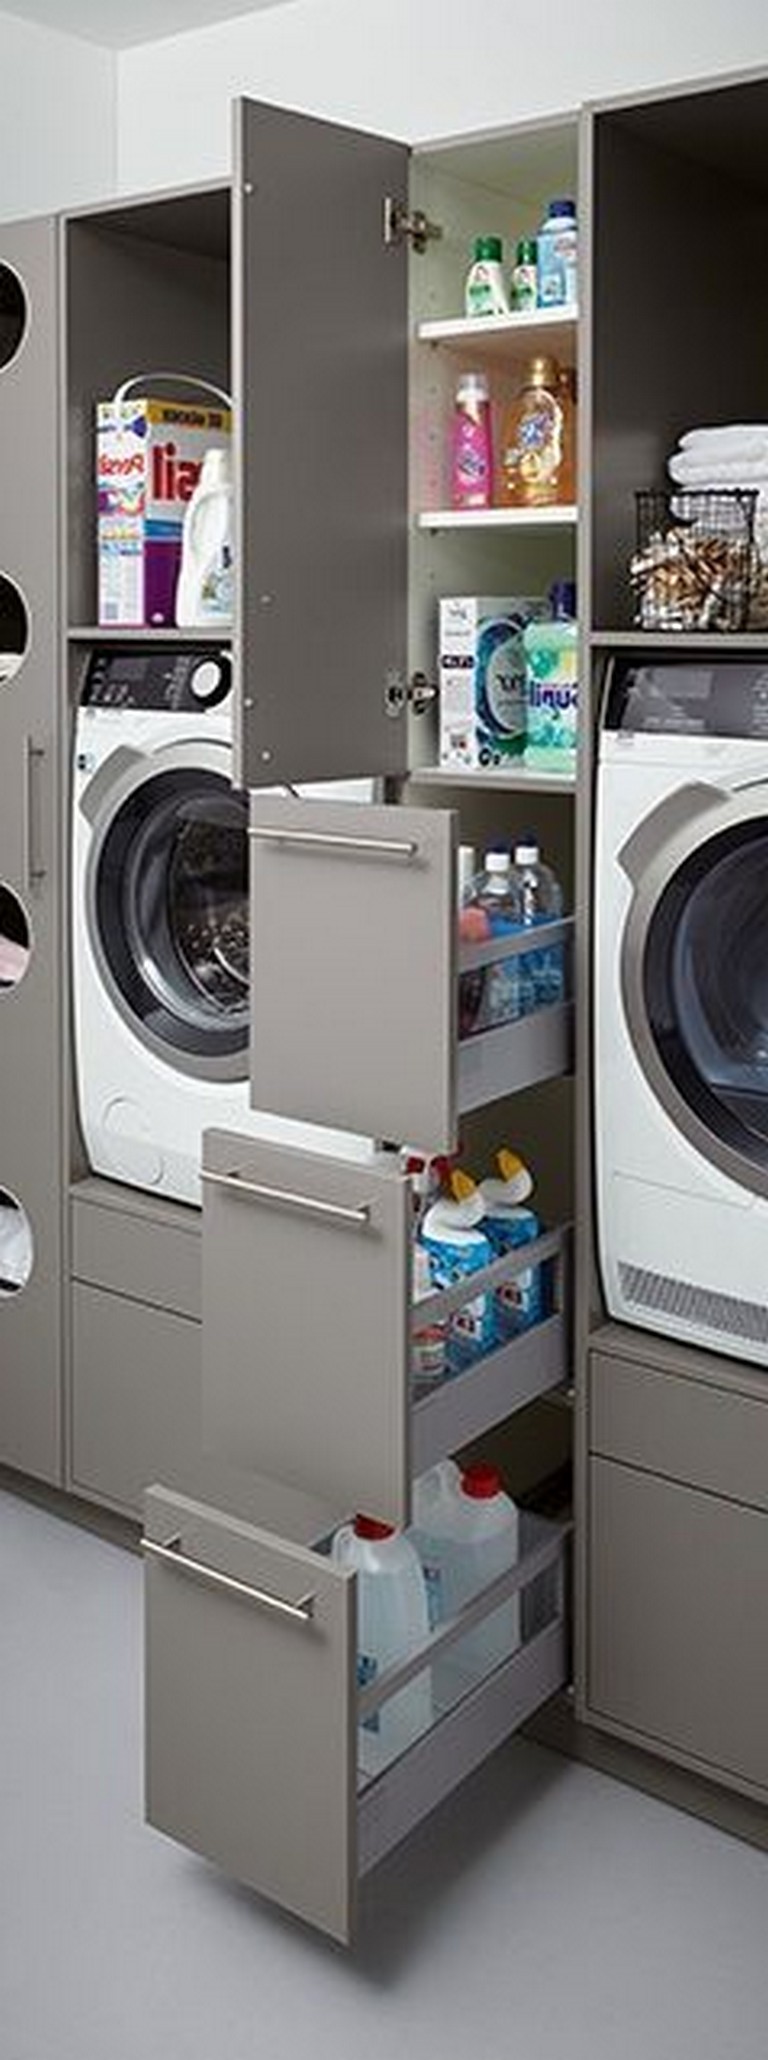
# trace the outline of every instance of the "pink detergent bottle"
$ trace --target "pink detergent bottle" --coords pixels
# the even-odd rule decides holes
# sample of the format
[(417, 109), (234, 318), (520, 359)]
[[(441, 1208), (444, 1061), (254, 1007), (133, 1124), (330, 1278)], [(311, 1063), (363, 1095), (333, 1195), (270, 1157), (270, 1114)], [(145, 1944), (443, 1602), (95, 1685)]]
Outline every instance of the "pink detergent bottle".
[(451, 489), (453, 506), (458, 509), (489, 508), (492, 500), (493, 474), (490, 408), (488, 381), (484, 374), (468, 372), (461, 376), (457, 388), (452, 426), (451, 455)]

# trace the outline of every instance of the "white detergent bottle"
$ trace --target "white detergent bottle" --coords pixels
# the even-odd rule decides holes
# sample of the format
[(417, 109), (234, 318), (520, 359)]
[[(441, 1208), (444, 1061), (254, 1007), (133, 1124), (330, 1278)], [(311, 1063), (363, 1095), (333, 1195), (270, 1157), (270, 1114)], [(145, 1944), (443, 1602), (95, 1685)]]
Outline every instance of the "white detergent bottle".
[[(493, 1250), (482, 1227), (484, 1205), (478, 1189), (464, 1176), (455, 1173), (451, 1178), (452, 1193), (440, 1196), (427, 1211), (421, 1227), (420, 1240), (428, 1254), (433, 1284), (436, 1289), (447, 1288), (492, 1264)], [(450, 1372), (459, 1372), (492, 1349), (495, 1341), (495, 1323), (492, 1293), (486, 1290), (475, 1296), (449, 1318), (448, 1363)]]
[(229, 454), (224, 450), (210, 450), (205, 453), (198, 483), (187, 506), (184, 520), (181, 563), (176, 595), (176, 622), (179, 627), (192, 628), (209, 625), (230, 626), (233, 615), (233, 491)]
[[(430, 1630), (426, 1582), (417, 1551), (409, 1539), (390, 1526), (359, 1514), (352, 1525), (344, 1525), (333, 1538), (331, 1556), (336, 1563), (357, 1573), (357, 1686), (367, 1686), (389, 1667), (425, 1646)], [(428, 1665), (410, 1683), (383, 1703), (358, 1729), (358, 1761), (361, 1772), (373, 1777), (404, 1752), (431, 1726), (433, 1719), (431, 1671)]]
[[(517, 1562), (519, 1555), (519, 1516), (516, 1506), (505, 1491), (497, 1468), (480, 1462), (458, 1469), (436, 1468), (414, 1488), (414, 1540), (437, 1601), (432, 1607), (436, 1622), (454, 1617), (466, 1603)], [(434, 1665), (435, 1696), (440, 1708), (512, 1655), (521, 1642), (520, 1597), (514, 1594), (452, 1646)]]

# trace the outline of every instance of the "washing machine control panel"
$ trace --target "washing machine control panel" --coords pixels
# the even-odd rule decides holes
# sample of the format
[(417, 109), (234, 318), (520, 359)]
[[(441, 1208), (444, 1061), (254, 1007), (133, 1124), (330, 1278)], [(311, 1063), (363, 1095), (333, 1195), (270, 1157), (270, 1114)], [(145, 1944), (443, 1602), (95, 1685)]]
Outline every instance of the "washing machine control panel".
[(208, 708), (218, 707), (230, 695), (232, 684), (231, 654), (226, 647), (215, 644), (194, 644), (166, 647), (160, 645), (140, 651), (115, 644), (94, 651), (89, 661), (80, 704), (93, 708), (127, 709), (198, 714)]
[(765, 651), (748, 656), (713, 658), (704, 652), (696, 655), (629, 653), (609, 659), (604, 702), (603, 726), (606, 730), (635, 734), (685, 736), (768, 741), (768, 637)]

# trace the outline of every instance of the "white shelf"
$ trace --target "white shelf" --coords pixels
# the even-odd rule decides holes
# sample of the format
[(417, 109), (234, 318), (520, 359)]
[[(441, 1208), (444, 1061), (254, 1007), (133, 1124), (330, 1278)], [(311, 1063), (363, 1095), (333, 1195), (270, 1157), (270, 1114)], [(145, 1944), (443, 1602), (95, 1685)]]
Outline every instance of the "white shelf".
[(108, 642), (112, 643), (153, 642), (185, 644), (211, 642), (219, 644), (230, 644), (232, 637), (231, 626), (207, 626), (185, 629), (174, 627), (162, 627), (108, 626), (85, 625), (71, 627), (67, 632), (68, 642)]
[(503, 766), (470, 768), (433, 766), (412, 767), (408, 776), (410, 783), (415, 784), (464, 788), (494, 788), (503, 790), (547, 794), (575, 793), (576, 771), (572, 769), (562, 773), (547, 773), (529, 768), (517, 761)]
[(422, 321), (417, 328), (417, 336), (420, 341), (464, 352), (467, 345), (480, 346), (492, 356), (509, 358), (517, 341), (526, 353), (535, 347), (537, 337), (541, 337), (548, 352), (560, 360), (571, 363), (575, 361), (578, 317), (576, 310), (565, 313), (561, 308), (532, 310), (508, 315)]
[(417, 517), (417, 528), (427, 531), (455, 530), (522, 530), (531, 533), (544, 529), (574, 527), (579, 514), (575, 504), (554, 504), (538, 508), (497, 507), (474, 509), (441, 509), (420, 512)]

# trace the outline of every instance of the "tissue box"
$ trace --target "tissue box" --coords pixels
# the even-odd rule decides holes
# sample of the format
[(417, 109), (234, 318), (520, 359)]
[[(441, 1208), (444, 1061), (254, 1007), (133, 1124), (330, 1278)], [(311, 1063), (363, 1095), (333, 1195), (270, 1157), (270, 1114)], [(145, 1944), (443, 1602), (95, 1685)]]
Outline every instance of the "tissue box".
[(527, 623), (549, 617), (549, 605), (545, 598), (449, 597), (439, 603), (440, 766), (461, 768), (491, 766), (521, 757), (525, 743), (526, 703), (526, 667), (522, 639)]
[(227, 409), (143, 398), (123, 398), (97, 404), (98, 569), (98, 621), (101, 626), (173, 626), (185, 511), (199, 478), (206, 450), (229, 447), (232, 417)]

